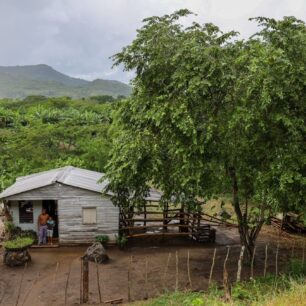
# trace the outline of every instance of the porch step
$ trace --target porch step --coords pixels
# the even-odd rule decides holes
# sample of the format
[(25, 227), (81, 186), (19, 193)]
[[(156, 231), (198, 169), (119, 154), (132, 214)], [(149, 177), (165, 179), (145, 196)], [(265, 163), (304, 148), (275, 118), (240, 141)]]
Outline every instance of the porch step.
[(49, 245), (51, 244), (45, 244), (41, 245), (35, 244), (36, 245), (32, 245), (31, 248), (58, 248), (59, 246), (59, 244), (55, 244)]

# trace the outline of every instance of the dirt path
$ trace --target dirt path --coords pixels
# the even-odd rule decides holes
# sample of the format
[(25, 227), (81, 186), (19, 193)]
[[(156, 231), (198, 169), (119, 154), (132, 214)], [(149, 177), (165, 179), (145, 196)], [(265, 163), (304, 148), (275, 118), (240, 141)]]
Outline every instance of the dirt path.
[[(179, 261), (178, 282), (180, 289), (190, 289), (187, 274), (187, 249), (190, 253), (190, 270), (193, 290), (203, 290), (207, 288), (212, 255), (215, 247), (217, 248), (216, 264), (213, 276), (214, 281), (222, 281), (222, 269), (226, 251), (226, 244), (231, 246), (230, 256), (228, 267), (230, 277), (234, 282), (237, 271), (237, 263), (240, 250), (238, 233), (236, 229), (223, 228), (218, 231), (216, 245), (200, 245), (194, 242), (170, 241), (165, 241), (161, 244), (148, 241), (146, 245), (138, 243), (131, 244), (126, 250), (122, 251), (115, 248), (109, 248), (108, 253), (111, 259), (108, 264), (99, 266), (101, 292), (103, 301), (120, 298), (127, 302), (127, 272), (129, 260), (132, 256), (131, 281), (131, 295), (134, 300), (145, 299), (146, 291), (144, 287), (145, 279), (145, 261), (148, 257), (148, 292), (150, 298), (168, 290), (174, 290), (176, 281), (176, 264), (175, 253), (177, 252)], [(80, 258), (85, 251), (85, 247), (61, 247), (52, 249), (31, 249), (32, 262), (28, 265), (21, 288), (20, 297), (18, 305), (31, 306), (40, 306), (65, 305), (65, 287), (69, 269), (71, 269), (67, 293), (67, 305), (78, 305), (80, 297)], [(5, 306), (16, 305), (19, 286), (23, 268), (9, 268), (0, 263), (0, 304)], [(275, 245), (271, 245), (276, 241), (272, 233), (264, 231), (259, 240), (256, 259), (257, 263), (255, 275), (262, 275), (265, 255), (265, 244), (270, 241), (268, 272), (275, 273)], [(90, 293), (89, 298), (90, 304), (99, 304), (99, 299), (95, 264), (90, 263)], [(292, 252), (285, 240), (280, 250), (279, 260), (280, 270), (284, 267)], [(250, 275), (250, 267), (243, 267), (242, 278), (247, 280)], [(171, 254), (168, 271), (164, 279), (165, 266), (170, 252)], [(301, 249), (295, 248), (294, 255), (298, 257), (302, 256)], [(54, 281), (55, 272), (57, 263), (59, 263), (58, 272)]]

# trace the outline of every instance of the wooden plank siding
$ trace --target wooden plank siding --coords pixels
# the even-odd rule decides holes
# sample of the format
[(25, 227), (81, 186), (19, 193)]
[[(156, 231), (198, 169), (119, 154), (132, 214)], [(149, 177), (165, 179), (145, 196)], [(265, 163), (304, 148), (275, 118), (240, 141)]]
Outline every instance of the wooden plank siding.
[[(119, 209), (115, 207), (108, 196), (103, 196), (99, 193), (66, 185), (55, 183), (55, 184), (26, 192), (22, 193), (6, 198), (7, 201), (32, 200), (57, 200), (58, 209), (59, 243), (62, 244), (72, 244), (89, 243), (93, 242), (96, 235), (103, 234), (108, 235), (112, 241), (113, 240), (118, 231), (119, 213)], [(83, 220), (82, 211), (83, 207), (96, 207), (97, 211), (97, 224), (83, 224)]]

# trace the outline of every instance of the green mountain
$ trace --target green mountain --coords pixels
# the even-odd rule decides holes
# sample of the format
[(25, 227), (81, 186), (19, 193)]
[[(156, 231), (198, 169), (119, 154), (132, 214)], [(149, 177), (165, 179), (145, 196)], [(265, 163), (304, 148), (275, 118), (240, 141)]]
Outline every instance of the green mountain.
[(101, 95), (110, 95), (115, 97), (119, 95), (129, 96), (132, 87), (119, 81), (98, 79), (93, 81), (88, 81), (81, 79), (70, 77), (53, 69), (53, 68), (47, 65), (39, 64), (41, 65), (19, 66), (12, 66), (8, 67), (4, 66), (0, 66), (0, 98), (23, 98), (30, 95), (59, 96), (69, 96), (73, 98), (77, 98)]

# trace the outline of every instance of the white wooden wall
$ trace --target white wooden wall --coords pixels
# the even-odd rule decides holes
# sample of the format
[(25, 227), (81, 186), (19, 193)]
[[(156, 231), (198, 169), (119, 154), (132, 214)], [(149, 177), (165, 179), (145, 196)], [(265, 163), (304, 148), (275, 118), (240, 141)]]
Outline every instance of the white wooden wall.
[[(58, 212), (59, 240), (60, 244), (72, 244), (89, 243), (93, 242), (96, 236), (102, 234), (108, 235), (112, 241), (113, 240), (118, 231), (119, 213), (119, 209), (113, 205), (109, 197), (103, 197), (102, 194), (57, 183), (56, 184), (27, 192), (7, 198), (6, 200), (12, 201), (12, 207), (16, 207), (18, 213), (18, 205), (17, 200), (57, 200), (58, 206)], [(82, 211), (83, 207), (97, 207), (97, 224), (83, 224)], [(36, 227), (36, 221), (41, 210), (41, 201), (36, 203), (40, 203), (40, 207), (34, 214), (34, 222)], [(16, 210), (12, 213), (16, 216)], [(16, 218), (14, 217), (14, 223)]]

